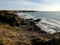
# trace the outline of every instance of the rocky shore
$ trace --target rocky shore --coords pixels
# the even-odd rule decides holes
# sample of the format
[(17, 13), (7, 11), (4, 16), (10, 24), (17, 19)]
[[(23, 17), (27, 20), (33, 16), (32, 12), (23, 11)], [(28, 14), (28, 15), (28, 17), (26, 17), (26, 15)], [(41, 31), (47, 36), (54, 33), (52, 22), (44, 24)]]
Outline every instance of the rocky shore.
[[(17, 11), (13, 12), (15, 11), (0, 11), (0, 45), (60, 45), (60, 33), (50, 34), (48, 34), (40, 29), (40, 28), (37, 27), (34, 22), (20, 18), (19, 16), (15, 14), (16, 12)], [(35, 21), (37, 21), (36, 19)], [(17, 13), (18, 13), (19, 12), (17, 12)]]

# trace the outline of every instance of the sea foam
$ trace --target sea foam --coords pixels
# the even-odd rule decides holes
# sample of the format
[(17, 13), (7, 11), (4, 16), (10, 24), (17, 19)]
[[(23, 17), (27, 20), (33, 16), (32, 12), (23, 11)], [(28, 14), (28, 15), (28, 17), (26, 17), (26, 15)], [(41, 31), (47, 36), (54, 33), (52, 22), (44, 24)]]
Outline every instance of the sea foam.
[[(57, 33), (55, 32), (60, 32), (60, 21), (54, 19), (50, 19), (44, 18), (42, 19), (37, 23), (36, 24), (37, 27), (42, 28), (40, 29), (50, 34)], [(22, 18), (26, 19), (30, 19), (33, 18), (31, 19), (36, 20), (39, 19), (35, 17), (30, 15), (27, 15), (23, 13), (18, 13), (16, 14)]]

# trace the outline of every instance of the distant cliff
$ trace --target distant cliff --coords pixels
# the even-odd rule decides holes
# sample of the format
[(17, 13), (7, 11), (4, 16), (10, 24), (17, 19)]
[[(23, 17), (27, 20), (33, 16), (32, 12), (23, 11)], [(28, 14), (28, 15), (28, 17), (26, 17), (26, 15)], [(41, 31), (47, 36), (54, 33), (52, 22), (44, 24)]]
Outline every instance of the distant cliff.
[(36, 12), (38, 11), (30, 10), (7, 10), (9, 11), (5, 10), (0, 10), (0, 13), (7, 11), (7, 12), (12, 13), (24, 12)]

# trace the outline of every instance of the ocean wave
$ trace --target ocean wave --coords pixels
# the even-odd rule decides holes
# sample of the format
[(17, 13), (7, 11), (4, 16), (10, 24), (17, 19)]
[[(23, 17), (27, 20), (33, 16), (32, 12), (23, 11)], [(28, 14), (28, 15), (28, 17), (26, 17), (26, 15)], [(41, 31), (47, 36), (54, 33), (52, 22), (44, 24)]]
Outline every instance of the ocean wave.
[(22, 18), (27, 19), (32, 19), (34, 20), (39, 19), (34, 16), (23, 13), (15, 13)]
[(60, 32), (60, 22), (59, 24), (60, 21), (59, 21), (52, 19), (43, 19), (36, 24), (36, 25), (44, 31), (50, 34), (57, 33), (55, 32)]
[[(60, 32), (60, 21), (53, 19), (44, 18), (42, 19), (37, 23), (35, 24), (44, 31), (50, 34), (57, 33), (55, 32)], [(16, 14), (22, 18), (27, 19), (31, 19), (31, 17), (34, 21), (35, 20), (39, 19), (31, 15), (27, 15), (23, 13), (18, 13)]]

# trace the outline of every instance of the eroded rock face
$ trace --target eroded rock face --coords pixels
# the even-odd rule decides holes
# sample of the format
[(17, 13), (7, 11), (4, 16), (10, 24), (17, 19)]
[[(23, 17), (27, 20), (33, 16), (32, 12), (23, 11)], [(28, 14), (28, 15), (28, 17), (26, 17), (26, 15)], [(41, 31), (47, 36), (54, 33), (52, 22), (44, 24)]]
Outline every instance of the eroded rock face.
[[(18, 16), (15, 13), (12, 12), (12, 13), (8, 12), (8, 11), (2, 11), (2, 12), (0, 12), (0, 22), (9, 24), (9, 25), (16, 25), (16, 26), (19, 26), (20, 25), (20, 21), (23, 21), (19, 19), (20, 17), (18, 18)], [(20, 20), (20, 21), (19, 20)]]

